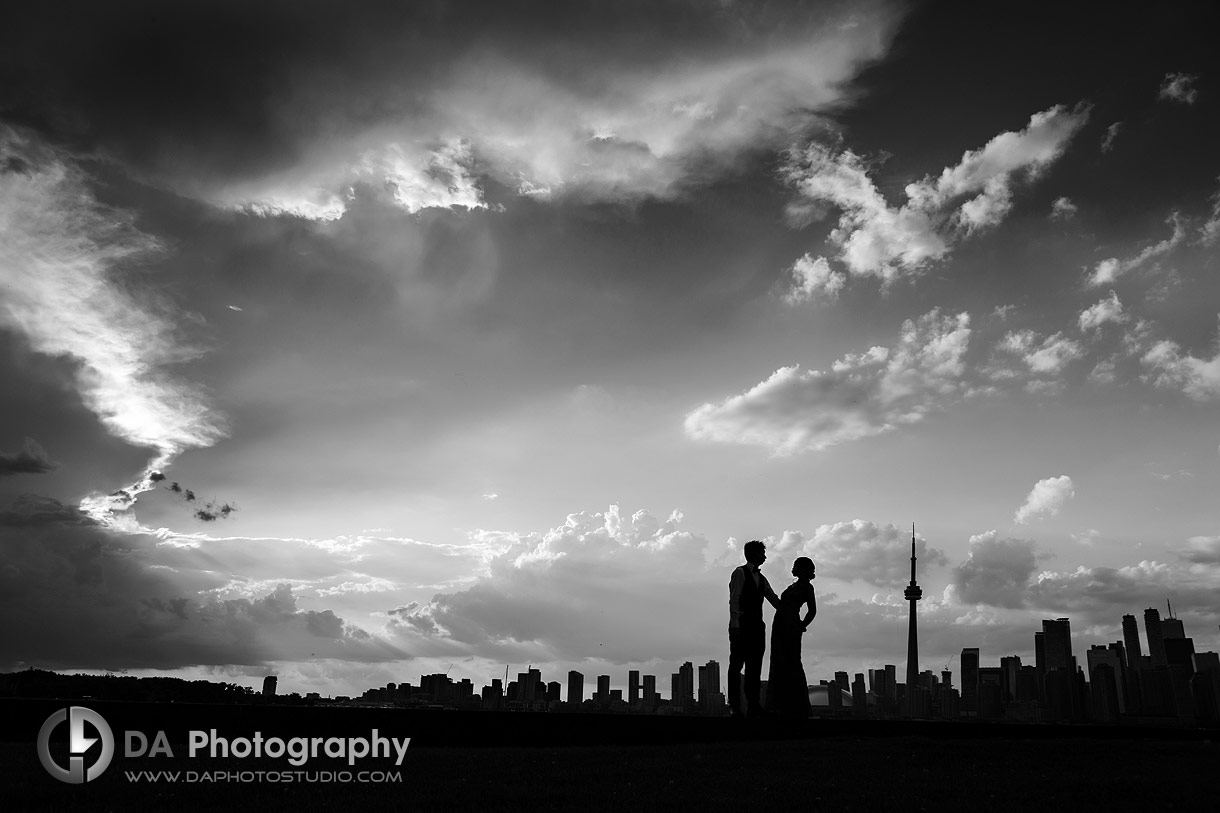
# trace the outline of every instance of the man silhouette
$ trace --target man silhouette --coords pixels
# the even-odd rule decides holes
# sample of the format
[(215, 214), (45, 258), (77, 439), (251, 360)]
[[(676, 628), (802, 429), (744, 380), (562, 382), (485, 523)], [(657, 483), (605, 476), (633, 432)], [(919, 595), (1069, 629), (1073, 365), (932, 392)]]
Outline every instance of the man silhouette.
[(745, 715), (760, 716), (765, 714), (759, 699), (761, 667), (765, 651), (766, 629), (762, 613), (762, 603), (764, 598), (777, 608), (779, 599), (759, 569), (766, 559), (765, 544), (757, 539), (746, 543), (743, 552), (747, 562), (733, 571), (729, 584), (729, 633), (730, 651), (728, 671), (728, 700), (733, 717), (741, 717), (741, 673), (744, 665), (745, 675)]

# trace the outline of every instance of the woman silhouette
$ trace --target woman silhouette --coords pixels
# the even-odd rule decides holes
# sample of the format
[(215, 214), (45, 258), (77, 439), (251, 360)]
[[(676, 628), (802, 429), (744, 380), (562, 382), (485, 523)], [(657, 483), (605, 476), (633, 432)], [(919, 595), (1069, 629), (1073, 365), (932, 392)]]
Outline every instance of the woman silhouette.
[[(772, 623), (771, 655), (766, 704), (769, 711), (780, 715), (804, 718), (810, 715), (811, 709), (808, 697), (808, 686), (801, 658), (801, 638), (816, 614), (815, 594), (811, 581), (816, 577), (814, 563), (807, 557), (798, 557), (793, 564), (792, 575), (797, 579), (783, 591)], [(808, 609), (803, 619), (799, 616), (801, 607), (807, 604)]]

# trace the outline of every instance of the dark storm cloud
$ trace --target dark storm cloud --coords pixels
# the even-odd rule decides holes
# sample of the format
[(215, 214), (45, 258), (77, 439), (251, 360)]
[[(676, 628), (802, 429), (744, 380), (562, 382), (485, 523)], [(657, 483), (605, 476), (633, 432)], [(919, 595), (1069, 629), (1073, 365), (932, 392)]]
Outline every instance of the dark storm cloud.
[(0, 452), (0, 477), (21, 474), (38, 474), (48, 472), (56, 468), (57, 464), (51, 461), (44, 449), (34, 439), (26, 437), (20, 450), (10, 453)]
[[(468, 173), (489, 162), (528, 194), (544, 193), (577, 168), (601, 189), (644, 185), (643, 169), (655, 169), (654, 193), (685, 171), (667, 163), (643, 162), (637, 153), (694, 158), (734, 151), (812, 121), (813, 112), (841, 100), (840, 83), (883, 50), (896, 15), (882, 4), (764, 3), (707, 4), (690, 0), (655, 2), (368, 3), (353, 11), (331, 3), (123, 3), (65, 8), (35, 3), (10, 12), (0, 43), (0, 112), (81, 149), (116, 158), (138, 174), (181, 191), (265, 211), (304, 211), (334, 217), (333, 197), (364, 176), (387, 182), (403, 205), (481, 205)], [(566, 118), (565, 128), (582, 131), (574, 143), (560, 143), (549, 130)], [(515, 140), (524, 138), (532, 152), (520, 152)]]
[(150, 535), (116, 533), (78, 510), (50, 498), (27, 495), (0, 513), (0, 665), (28, 664), (52, 667), (173, 668), (192, 665), (255, 664), (276, 660), (318, 657), (360, 661), (394, 660), (404, 653), (343, 620), (332, 611), (300, 608), (291, 585), (281, 583), (262, 596), (219, 600), (214, 594), (226, 581), (207, 557), (189, 568), (178, 550), (160, 547)]

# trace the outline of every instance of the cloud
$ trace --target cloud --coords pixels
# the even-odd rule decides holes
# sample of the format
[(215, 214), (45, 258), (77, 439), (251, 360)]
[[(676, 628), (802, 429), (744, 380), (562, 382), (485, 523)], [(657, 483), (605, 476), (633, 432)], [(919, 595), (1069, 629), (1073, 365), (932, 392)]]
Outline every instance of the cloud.
[(38, 474), (48, 472), (56, 468), (58, 464), (50, 460), (42, 446), (32, 439), (27, 437), (23, 442), (21, 449), (15, 452), (9, 453), (0, 452), (0, 477), (22, 474)]
[(1198, 76), (1182, 73), (1166, 73), (1159, 90), (1158, 97), (1163, 100), (1168, 100), (1186, 104), (1193, 104), (1198, 96), (1198, 92), (1194, 85), (1197, 80)]
[(1204, 402), (1220, 398), (1220, 350), (1210, 359), (1196, 357), (1183, 351), (1179, 344), (1167, 339), (1156, 342), (1142, 357), (1141, 363), (1153, 372), (1155, 386), (1180, 390), (1193, 400)]
[(970, 537), (968, 559), (953, 569), (953, 586), (960, 601), (969, 604), (981, 604), (1010, 608), (1020, 608), (1026, 605), (1025, 593), (1036, 567), (1036, 544), (1030, 540), (1015, 538), (1001, 538), (996, 530)]
[(876, 435), (916, 422), (963, 393), (964, 358), (970, 336), (969, 315), (942, 316), (937, 308), (915, 320), (906, 320), (895, 348), (874, 347), (865, 352), (845, 356), (826, 371), (802, 371), (799, 366), (783, 367), (751, 389), (717, 403), (706, 403), (686, 415), (685, 430), (692, 439), (764, 446), (779, 455), (821, 450), (836, 444)]
[(1147, 246), (1136, 255), (1125, 260), (1112, 257), (1099, 262), (1086, 280), (1087, 287), (1097, 287), (1112, 284), (1121, 276), (1138, 268), (1150, 260), (1157, 259), (1172, 251), (1185, 240), (1186, 234), (1185, 224), (1179, 213), (1173, 212), (1166, 221), (1174, 228), (1171, 236), (1162, 241)]
[(1109, 298), (1103, 299), (1081, 312), (1078, 319), (1078, 323), (1082, 332), (1096, 330), (1108, 322), (1120, 324), (1128, 320), (1116, 292), (1111, 291)]
[(1214, 245), (1220, 237), (1220, 190), (1211, 197), (1212, 207), (1209, 217), (1200, 228), (1200, 241), (1205, 245)]
[(1066, 197), (1059, 197), (1052, 202), (1051, 217), (1054, 220), (1064, 221), (1073, 219), (1078, 211), (1078, 206)]
[(1060, 332), (1042, 339), (1036, 331), (1028, 330), (1011, 331), (1004, 336), (998, 345), (999, 350), (1017, 355), (1032, 373), (1053, 376), (1060, 374), (1069, 363), (1083, 356), (1085, 352), (1078, 342), (1066, 337)]
[[(571, 197), (616, 201), (672, 197), (734, 166), (742, 154), (784, 145), (851, 98), (848, 85), (862, 66), (883, 55), (903, 10), (888, 3), (855, 4), (851, 8), (747, 2), (694, 10), (686, 0), (662, 0), (637, 6), (629, 15), (597, 3), (574, 2), (532, 11), (511, 5), (485, 4), (457, 24), (447, 5), (375, 3), (355, 18), (312, 3), (249, 9), (159, 8), (155, 19), (138, 6), (74, 19), (24, 9), (15, 25), (30, 34), (10, 44), (18, 81), (9, 91), (10, 106), (34, 111), (75, 139), (92, 139), (104, 154), (132, 168), (136, 175), (195, 198), (256, 213), (324, 220), (340, 218), (357, 196), (372, 195), (410, 212), (429, 207), (486, 207), (486, 188), (533, 198)], [(28, 43), (46, 38), (74, 58), (60, 58)], [(115, 60), (113, 52), (142, 46), (148, 60)], [(224, 39), (225, 60), (213, 60), (215, 42)], [(89, 121), (88, 133), (71, 122)]]
[(216, 592), (225, 588), (221, 561), (211, 552), (163, 545), (159, 539), (143, 534), (121, 533), (102, 525), (80, 510), (46, 497), (26, 496), (0, 513), (0, 665), (24, 663), (53, 668), (174, 668), (204, 664), (257, 664), (286, 659), (307, 660), (314, 656), (356, 661), (396, 660), (406, 656), (401, 650), (347, 622), (328, 609), (302, 608), (291, 585), (281, 582), (251, 597), (219, 598)]
[(1062, 154), (1068, 143), (1088, 118), (1088, 107), (1080, 106), (1072, 110), (1057, 106), (1033, 115), (1023, 131), (1002, 133), (977, 150), (965, 152), (957, 165), (945, 168), (937, 178), (926, 177), (905, 187), (907, 200), (901, 207), (892, 207), (870, 179), (866, 162), (850, 150), (838, 152), (817, 143), (791, 153), (784, 169), (785, 177), (806, 200), (837, 206), (843, 212), (829, 239), (841, 249), (838, 257), (854, 275), (881, 277), (885, 281), (918, 274), (925, 266), (948, 255), (955, 240), (997, 225), (1011, 209), (1014, 184), (1034, 180)]
[(1168, 597), (1172, 597), (1175, 609), (1197, 621), (1207, 621), (1210, 629), (1216, 622), (1214, 571), (1194, 572), (1186, 568), (1146, 560), (1134, 565), (1115, 568), (1079, 566), (1072, 572), (1041, 572), (1031, 583), (1027, 592), (1027, 600), (1031, 606), (1072, 617), (1074, 627), (1105, 625), (1114, 629), (1117, 638), (1119, 617), (1125, 613), (1138, 612), (1142, 608), (1159, 605)]
[[(146, 475), (165, 465), (184, 449), (210, 445), (223, 435), (223, 421), (212, 409), (200, 389), (169, 373), (170, 367), (199, 355), (200, 351), (178, 341), (177, 314), (165, 303), (137, 295), (134, 282), (120, 280), (116, 272), (155, 249), (155, 242), (132, 227), (130, 215), (101, 204), (92, 195), (87, 178), (64, 154), (38, 143), (34, 137), (0, 125), (0, 279), (0, 324), (23, 338), (34, 351), (51, 356), (67, 356), (77, 363), (76, 386), (84, 402), (111, 434), (136, 446), (157, 450), (142, 480), (128, 487), (129, 496), (153, 487)], [(95, 494), (89, 501), (90, 510), (100, 517), (131, 502)]]
[(1101, 152), (1109, 152), (1113, 147), (1114, 142), (1118, 135), (1124, 123), (1120, 122), (1115, 122), (1108, 126), (1104, 137), (1101, 144)]
[(706, 539), (682, 529), (678, 511), (662, 522), (645, 510), (626, 515), (613, 505), (606, 512), (570, 514), (563, 524), (543, 533), (479, 532), (480, 543), (496, 542), (504, 551), (489, 561), (489, 573), (462, 590), (437, 594), (429, 601), (393, 610), (388, 630), (414, 654), (425, 655), (504, 657), (515, 662), (577, 661), (598, 658), (620, 663), (653, 659), (683, 660), (697, 653), (721, 649), (727, 617), (727, 581), (735, 562), (711, 565), (713, 550)]
[(835, 300), (847, 281), (845, 275), (831, 269), (825, 257), (820, 256), (815, 260), (808, 253), (795, 262), (791, 270), (793, 279), (791, 287), (784, 295), (784, 301), (790, 304), (796, 304), (820, 300)]
[(1189, 539), (1186, 548), (1179, 552), (1180, 556), (1187, 561), (1195, 564), (1220, 565), (1220, 536), (1197, 536)]
[[(866, 520), (857, 519), (847, 522), (820, 525), (810, 537), (789, 531), (777, 540), (768, 540), (768, 551), (782, 554), (788, 562), (799, 556), (808, 556), (815, 561), (820, 579), (832, 578), (843, 581), (859, 581), (885, 588), (899, 589), (910, 581), (910, 533), (891, 524), (879, 525)], [(916, 537), (916, 550), (920, 574), (925, 573), (928, 567), (943, 566), (949, 562), (943, 551), (928, 546), (926, 538)]]
[(1023, 504), (1017, 511), (1014, 518), (1016, 523), (1023, 524), (1041, 515), (1055, 516), (1064, 503), (1075, 495), (1073, 480), (1067, 475), (1042, 479), (1036, 483)]

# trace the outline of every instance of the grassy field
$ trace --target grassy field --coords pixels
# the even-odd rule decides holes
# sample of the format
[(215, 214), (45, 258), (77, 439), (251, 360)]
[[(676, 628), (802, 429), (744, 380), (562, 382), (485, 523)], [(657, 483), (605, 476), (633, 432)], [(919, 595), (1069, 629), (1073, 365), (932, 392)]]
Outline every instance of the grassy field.
[[(120, 759), (102, 777), (84, 786), (62, 785), (43, 772), (29, 743), (1, 743), (3, 806), (13, 810), (356, 810), (393, 808), (411, 810), (607, 810), (798, 806), (818, 810), (1015, 810), (1033, 807), (1086, 810), (1195, 810), (1216, 808), (1220, 746), (1210, 741), (1147, 741), (1112, 739), (932, 739), (916, 737), (832, 737), (795, 740), (715, 742), (691, 744), (548, 747), (411, 747), (402, 766), (401, 784), (132, 784), (124, 771), (164, 769), (166, 760)], [(208, 769), (279, 769), (284, 765), (214, 760)]]

